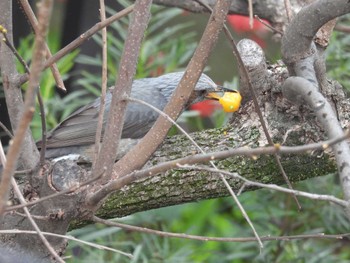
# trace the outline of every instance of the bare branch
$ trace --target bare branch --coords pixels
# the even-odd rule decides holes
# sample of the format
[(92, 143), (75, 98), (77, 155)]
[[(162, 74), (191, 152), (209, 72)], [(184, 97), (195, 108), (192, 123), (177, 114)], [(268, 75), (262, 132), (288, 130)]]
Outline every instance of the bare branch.
[[(0, 64), (3, 86), (3, 90), (5, 94), (6, 103), (13, 131), (18, 129), (19, 122), (23, 112), (23, 103), (22, 92), (20, 88), (20, 81), (19, 83), (20, 76), (17, 72), (14, 53), (10, 50), (4, 42), (0, 41)], [(19, 159), (19, 163), (23, 169), (33, 168), (37, 162), (39, 154), (31, 134), (29, 130), (26, 130), (24, 137), (24, 145), (27, 145), (21, 151)], [(0, 9), (3, 15), (0, 16), (0, 24), (7, 33), (6, 34), (8, 38), (8, 42), (13, 45), (12, 34), (12, 1), (0, 1)]]
[[(313, 83), (301, 77), (290, 77), (285, 82), (283, 86), (283, 93), (285, 97), (298, 104), (302, 104), (307, 103), (314, 111), (318, 119), (326, 131), (329, 138), (335, 138), (342, 134), (343, 132), (338, 120), (330, 104), (317, 89)], [(348, 202), (350, 199), (350, 166), (349, 162), (350, 156), (350, 149), (348, 144), (345, 140), (334, 145), (333, 146), (334, 153), (336, 157), (338, 167), (345, 198)]]
[[(58, 237), (63, 239), (70, 240), (87, 245), (96, 248), (100, 249), (107, 250), (126, 256), (132, 259), (133, 255), (129, 253), (126, 253), (122, 251), (111, 248), (106, 246), (100, 245), (90, 242), (75, 238), (75, 237), (68, 235), (62, 235), (54, 233), (46, 232), (40, 232), (44, 235), (47, 236)], [(36, 231), (25, 230), (13, 229), (11, 230), (0, 230), (0, 234), (4, 235), (9, 234), (26, 234), (37, 235)]]
[[(309, 57), (312, 53), (311, 46), (312, 41), (318, 30), (329, 21), (339, 16), (346, 14), (350, 12), (350, 6), (347, 0), (319, 0), (302, 9), (293, 20), (286, 30), (282, 40), (282, 52), (283, 60), (288, 67), (290, 73), (293, 75), (294, 69), (291, 69), (295, 62), (299, 61), (303, 58)], [(332, 12), (328, 11), (332, 9)]]
[(7, 135), (8, 136), (12, 139), (13, 137), (13, 135), (2, 122), (0, 122), (0, 126), (4, 131)]
[(21, 147), (30, 147), (30, 145), (22, 145), (26, 133), (33, 116), (35, 107), (35, 98), (40, 80), (40, 77), (43, 69), (43, 65), (45, 38), (47, 31), (52, 8), (52, 0), (44, 0), (39, 9), (39, 19), (38, 32), (35, 38), (35, 43), (33, 55), (33, 61), (31, 67), (31, 73), (25, 97), (25, 102), (22, 116), (19, 125), (15, 132), (12, 144), (10, 146), (7, 155), (7, 161), (2, 175), (0, 187), (0, 214), (2, 214), (7, 200), (12, 176), (15, 170)]
[[(39, 30), (38, 27), (38, 22), (32, 9), (28, 1), (24, 0), (20, 0), (20, 3), (29, 21), (32, 28), (33, 28), (35, 33)], [(57, 66), (56, 64), (52, 64), (50, 67), (57, 86), (60, 90), (66, 91), (66, 89), (63, 81)], [(52, 55), (49, 48), (46, 43), (45, 44), (44, 49), (45, 47), (46, 57), (47, 59), (51, 57)]]
[[(219, 237), (213, 237), (203, 236), (191, 235), (180, 233), (175, 233), (156, 230), (143, 227), (134, 226), (113, 221), (105, 220), (95, 216), (93, 216), (93, 222), (100, 223), (109, 226), (116, 227), (124, 229), (128, 231), (132, 231), (156, 235), (164, 237), (173, 238), (178, 238), (194, 240), (202, 241), (206, 242), (210, 241), (221, 242), (255, 242), (257, 241), (256, 237), (235, 237), (231, 238)], [(290, 241), (300, 239), (341, 239), (349, 237), (350, 233), (339, 234), (335, 235), (329, 235), (322, 233), (314, 234), (297, 235), (283, 236), (264, 236), (260, 237), (262, 241)], [(1, 229), (0, 233), (2, 233)]]
[[(323, 127), (326, 131), (329, 138), (333, 138), (339, 136), (342, 132), (342, 128), (330, 104), (324, 96), (319, 92), (319, 88), (322, 87), (322, 83), (318, 83), (322, 73), (316, 73), (316, 61), (320, 58), (317, 50), (313, 42), (313, 40), (318, 30), (329, 21), (337, 17), (350, 12), (350, 8), (349, 1), (345, 0), (329, 1), (331, 0), (320, 0), (311, 4), (299, 12), (288, 27), (282, 40), (282, 50), (283, 60), (287, 65), (289, 73), (299, 77), (291, 77), (286, 80), (283, 86), (283, 95), (288, 99), (299, 105), (306, 103), (314, 111)], [(350, 150), (347, 142), (340, 142), (333, 147), (337, 162), (340, 177), (345, 198), (348, 202), (350, 199)], [(350, 217), (350, 210), (346, 209), (349, 217)], [(331, 29), (334, 25), (334, 21), (330, 25)], [(299, 28), (303, 28), (302, 32)]]
[(87, 40), (92, 36), (103, 28), (109, 25), (119, 19), (127, 15), (133, 11), (134, 5), (131, 5), (123, 10), (106, 19), (106, 20), (102, 22), (102, 21), (96, 24), (91, 28), (82, 34), (77, 38), (70, 43), (55, 54), (45, 62), (45, 69), (53, 64), (59, 60), (73, 50), (79, 46)]
[[(6, 208), (6, 212), (7, 212), (19, 209), (25, 207), (33, 206), (33, 205), (46, 201), (46, 200), (54, 198), (75, 192), (82, 189), (82, 187), (83, 187), (92, 183), (98, 180), (103, 176), (104, 172), (88, 180), (81, 183), (80, 182), (76, 182), (76, 184), (66, 189), (56, 193), (42, 197), (39, 199), (23, 204), (10, 206)], [(0, 149), (0, 158), (1, 156), (1, 147)]]
[(350, 27), (346, 25), (342, 24), (338, 24), (335, 26), (335, 30), (341, 32), (346, 33), (350, 33)]
[[(96, 161), (100, 150), (101, 139), (103, 123), (103, 118), (105, 110), (105, 101), (107, 86), (107, 30), (105, 26), (102, 30), (102, 80), (101, 87), (100, 108), (97, 126), (96, 130), (95, 143), (95, 150), (94, 159), (93, 163), (95, 164)], [(105, 21), (106, 19), (105, 6), (104, 0), (100, 0), (100, 12), (101, 22)]]
[[(43, 165), (45, 160), (46, 140), (47, 131), (46, 128), (46, 121), (45, 117), (46, 117), (44, 105), (40, 91), (40, 87), (37, 93), (37, 96), (39, 105), (41, 122), (42, 126), (42, 145), (40, 153), (40, 164)], [(27, 64), (11, 43), (8, 38), (6, 32), (3, 31), (2, 33), (4, 36), (4, 40), (6, 45), (8, 46), (25, 69), (25, 71), (29, 76), (30, 74), (30, 70)]]
[(129, 25), (127, 37), (124, 44), (124, 48), (119, 66), (118, 76), (115, 83), (115, 87), (112, 93), (112, 98), (107, 120), (107, 122), (101, 149), (93, 170), (93, 174), (101, 173), (103, 169), (106, 169), (106, 175), (103, 179), (108, 180), (111, 176), (112, 168), (117, 154), (115, 149), (118, 149), (119, 143), (123, 128), (124, 118), (127, 102), (123, 100), (123, 96), (129, 96), (131, 91), (133, 78), (136, 72), (136, 67), (143, 37), (150, 18), (150, 8), (153, 0), (148, 0), (142, 1), (140, 0), (135, 2), (133, 17)]
[(330, 195), (315, 194), (307, 192), (290, 189), (285, 188), (277, 185), (260, 183), (249, 180), (241, 176), (237, 173), (233, 173), (222, 170), (213, 169), (208, 167), (202, 167), (186, 165), (178, 165), (179, 169), (180, 168), (191, 170), (206, 171), (214, 173), (216, 173), (228, 175), (241, 180), (245, 182), (244, 186), (255, 186), (260, 188), (264, 188), (278, 191), (291, 194), (300, 196), (315, 200), (319, 200), (332, 202), (336, 204), (345, 208), (349, 206), (348, 202)]
[(289, 0), (284, 0), (285, 9), (288, 20), (288, 22), (290, 22), (293, 16), (291, 8), (291, 5)]
[(257, 15), (255, 15), (254, 18), (255, 18), (266, 27), (270, 29), (273, 32), (280, 34), (282, 36), (283, 36), (283, 32), (273, 27), (264, 21)]
[[(239, 208), (240, 209), (243, 216), (246, 220), (250, 226), (253, 232), (256, 237), (260, 247), (261, 247), (262, 249), (263, 245), (256, 230), (249, 217), (236, 195), (225, 178), (221, 173), (220, 174), (219, 172), (220, 178), (226, 187), (228, 191)], [(164, 113), (160, 111), (151, 105), (141, 101), (137, 100), (139, 103), (143, 103), (155, 110), (160, 114), (166, 117), (168, 121), (172, 122), (171, 123), (176, 125), (180, 130), (192, 143), (202, 154), (205, 154), (205, 152), (193, 139), (193, 138), (178, 125), (177, 126), (176, 122), (167, 115)], [(210, 165), (215, 169), (218, 171), (218, 169), (216, 165), (215, 165), (213, 161), (209, 161)], [(130, 100), (137, 101), (134, 99), (128, 99)]]
[[(284, 1), (268, 0), (263, 1), (253, 1), (254, 9), (254, 14), (271, 22), (272, 26), (279, 30), (283, 31), (288, 23), (288, 18), (285, 14), (285, 8)], [(181, 8), (195, 13), (202, 12), (208, 12), (208, 10), (199, 5), (195, 1), (181, 0), (174, 1), (172, 0), (154, 0), (155, 4)], [(232, 2), (229, 11), (230, 14), (234, 14), (249, 15), (249, 10), (248, 1), (244, 0), (236, 0)], [(293, 12), (297, 12), (301, 7), (300, 1), (292, 1), (291, 8)], [(216, 1), (214, 0), (203, 0), (203, 2), (213, 8)]]

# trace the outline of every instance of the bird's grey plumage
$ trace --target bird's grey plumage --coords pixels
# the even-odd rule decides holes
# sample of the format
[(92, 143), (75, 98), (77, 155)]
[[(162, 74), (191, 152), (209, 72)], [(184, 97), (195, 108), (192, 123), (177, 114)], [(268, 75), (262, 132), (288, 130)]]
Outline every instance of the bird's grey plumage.
[[(47, 148), (56, 148), (72, 146), (88, 145), (94, 143), (97, 126), (99, 109), (100, 109), (100, 99), (98, 98), (91, 103), (77, 110), (48, 134), (47, 141)], [(145, 101), (159, 109), (163, 110), (182, 77), (184, 72), (179, 72), (175, 73), (171, 73), (155, 78), (148, 78), (136, 80), (132, 83), (131, 97)], [(158, 117), (158, 113), (146, 106), (135, 102), (129, 102), (127, 106), (122, 134), (122, 138), (128, 138), (135, 139), (143, 137), (150, 129)], [(194, 94), (191, 98), (189, 103), (193, 103), (204, 99), (206, 92), (212, 92), (217, 90), (217, 85), (206, 75), (202, 74), (195, 88)], [(104, 118), (104, 128), (107, 118), (112, 96), (110, 92), (106, 93), (106, 102)]]

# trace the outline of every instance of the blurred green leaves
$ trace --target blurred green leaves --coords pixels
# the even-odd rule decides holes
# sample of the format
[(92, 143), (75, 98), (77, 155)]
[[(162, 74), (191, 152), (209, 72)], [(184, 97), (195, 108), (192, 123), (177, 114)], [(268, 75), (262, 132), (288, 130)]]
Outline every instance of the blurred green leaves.
[[(190, 58), (194, 51), (196, 45), (194, 41), (195, 32), (186, 32), (190, 25), (189, 23), (171, 24), (172, 20), (176, 17), (182, 14), (182, 10), (177, 9), (152, 6), (152, 17), (143, 42), (141, 49), (135, 78), (142, 78), (162, 75), (162, 74), (179, 70)], [(122, 53), (124, 44), (126, 38), (128, 25), (130, 21), (130, 17), (124, 17), (111, 25), (108, 29), (107, 43), (108, 47), (108, 85), (113, 86), (118, 72), (118, 68)], [(101, 78), (83, 71), (84, 78), (79, 79), (77, 83), (91, 90), (95, 87), (99, 87), (101, 82)], [(100, 55), (93, 57), (85, 55), (79, 55), (76, 61), (83, 64), (101, 68), (102, 64), (102, 60)], [(102, 47), (101, 34), (93, 35), (93, 39)], [(106, 11), (110, 15), (116, 12), (107, 7)], [(118, 1), (125, 6), (128, 5), (126, 1)]]
[[(55, 91), (55, 82), (50, 69), (46, 69), (43, 73), (40, 84), (40, 92), (44, 102), (47, 125), (48, 130), (57, 125), (62, 118), (66, 117), (78, 107), (84, 104), (84, 100), (80, 99), (87, 93), (84, 90), (76, 93), (72, 93), (63, 98)], [(68, 76), (70, 71), (74, 64), (74, 60), (80, 51), (76, 50), (67, 55), (57, 62), (57, 66), (64, 81)], [(34, 37), (32, 34), (21, 40), (18, 50), (25, 62), (30, 66), (32, 55), (32, 50), (34, 42)], [(32, 121), (31, 126), (34, 138), (37, 139), (41, 136), (41, 122), (39, 112), (37, 108)], [(59, 34), (55, 33), (50, 33), (48, 37), (48, 44), (51, 51), (53, 53), (57, 52), (59, 48)], [(19, 72), (24, 73), (25, 71), (23, 66), (17, 61), (17, 67)], [(22, 86), (25, 90), (26, 85)]]
[(350, 35), (340, 32), (334, 31), (331, 38), (330, 44), (326, 50), (327, 66), (327, 73), (332, 79), (336, 80), (344, 87), (350, 92), (350, 82), (349, 84), (350, 73), (349, 68), (350, 70)]

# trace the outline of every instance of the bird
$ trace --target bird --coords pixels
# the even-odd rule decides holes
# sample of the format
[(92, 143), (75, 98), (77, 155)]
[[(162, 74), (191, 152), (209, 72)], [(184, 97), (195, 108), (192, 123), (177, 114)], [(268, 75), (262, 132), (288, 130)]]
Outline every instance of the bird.
[[(94, 145), (100, 107), (100, 97), (90, 103), (78, 109), (49, 132), (47, 136), (45, 157), (49, 159), (71, 154), (85, 155), (91, 161), (93, 154), (93, 149), (92, 145)], [(133, 81), (130, 97), (143, 100), (162, 111), (169, 101), (171, 96), (184, 74), (184, 72), (173, 72), (158, 77), (138, 79)], [(126, 151), (149, 131), (157, 119), (159, 114), (147, 106), (134, 102), (129, 102), (126, 109), (124, 122), (118, 154), (119, 158), (126, 153)], [(203, 100), (207, 98), (217, 100), (223, 92), (223, 87), (219, 86), (209, 77), (203, 73), (200, 77), (185, 107)], [(110, 107), (112, 96), (110, 89), (106, 94), (102, 133), (104, 132)], [(41, 149), (41, 141), (37, 141), (37, 146)]]

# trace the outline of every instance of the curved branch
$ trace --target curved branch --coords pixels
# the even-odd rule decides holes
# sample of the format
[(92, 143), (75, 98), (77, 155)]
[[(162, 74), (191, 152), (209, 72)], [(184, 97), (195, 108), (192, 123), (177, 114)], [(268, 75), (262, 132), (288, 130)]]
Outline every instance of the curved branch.
[(319, 0), (302, 9), (288, 26), (282, 39), (282, 52), (283, 60), (287, 66), (291, 66), (296, 62), (311, 55), (314, 52), (311, 48), (312, 41), (318, 30), (329, 21), (339, 16), (341, 16), (350, 12), (350, 4), (348, 0)]
[[(285, 82), (283, 86), (283, 95), (295, 103), (302, 104), (307, 103), (317, 116), (318, 119), (326, 131), (329, 138), (335, 138), (341, 135), (343, 131), (335, 114), (331, 106), (327, 100), (317, 89), (314, 85), (307, 80), (300, 77), (290, 77)], [(334, 145), (333, 147), (336, 158), (344, 194), (345, 196), (345, 200), (350, 201), (350, 149), (348, 144), (345, 140)]]
[[(300, 11), (288, 27), (282, 40), (282, 49), (283, 61), (287, 64), (290, 75), (296, 75), (300, 77), (291, 77), (287, 79), (283, 86), (283, 95), (291, 101), (301, 105), (305, 102), (314, 111), (318, 119), (330, 138), (336, 137), (343, 132), (340, 124), (330, 104), (327, 100), (318, 90), (319, 83), (318, 82), (314, 64), (318, 57), (318, 53), (315, 46), (312, 41), (318, 30), (329, 21), (337, 17), (350, 12), (350, 2), (347, 0), (320, 0), (313, 3)], [(350, 150), (347, 142), (342, 142), (337, 144), (333, 147), (336, 158), (344, 194), (347, 201), (350, 201)], [(349, 210), (348, 214), (350, 218)]]

